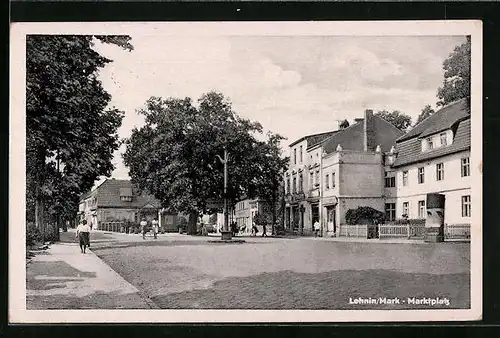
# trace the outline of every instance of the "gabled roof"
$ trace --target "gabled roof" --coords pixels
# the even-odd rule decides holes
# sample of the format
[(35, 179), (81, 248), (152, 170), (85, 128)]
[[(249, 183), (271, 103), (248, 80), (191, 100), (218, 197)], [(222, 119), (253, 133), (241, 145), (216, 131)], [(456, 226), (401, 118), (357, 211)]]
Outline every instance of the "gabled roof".
[(418, 137), (422, 138), (451, 128), (451, 126), (462, 120), (466, 119), (470, 117), (470, 111), (466, 99), (461, 99), (439, 110), (429, 117), (418, 124), (406, 134), (399, 138), (396, 142), (401, 142), (413, 138)]
[(337, 132), (338, 131), (327, 131), (329, 132), (325, 132), (313, 134), (302, 137), (299, 139), (290, 144), (289, 147), (291, 147), (298, 143), (303, 141), (304, 140), (308, 141), (307, 142), (307, 148), (313, 147), (315, 145), (319, 143), (323, 140)]
[[(121, 208), (125, 207), (134, 208), (141, 208), (149, 204), (157, 208), (161, 208), (161, 203), (154, 197), (144, 193), (140, 194), (137, 189), (134, 188), (130, 180), (106, 179), (102, 184), (92, 191), (84, 195), (86, 197), (92, 196), (97, 198), (97, 207), (114, 207)], [(128, 195), (128, 192), (132, 192), (132, 201), (123, 201), (120, 196), (125, 192), (124, 196)]]
[[(323, 146), (324, 152), (329, 153), (336, 151), (337, 146), (340, 144), (343, 150), (364, 151), (365, 134), (364, 127), (364, 120), (360, 119), (358, 122), (344, 129), (340, 130), (336, 133), (323, 141)], [(380, 117), (375, 115), (372, 116), (373, 142), (374, 146), (380, 145), (382, 151), (385, 152), (389, 151), (394, 144), (396, 139), (405, 133)]]
[(450, 126), (453, 130), (456, 126), (456, 130), (452, 144), (434, 149), (430, 151), (422, 152), (421, 143), (421, 138), (415, 137), (402, 141), (398, 141), (396, 149), (397, 149), (397, 157), (392, 167), (398, 167), (447, 155), (467, 150), (469, 150), (471, 145), (471, 141), (470, 118), (463, 120), (459, 120), (455, 125)]

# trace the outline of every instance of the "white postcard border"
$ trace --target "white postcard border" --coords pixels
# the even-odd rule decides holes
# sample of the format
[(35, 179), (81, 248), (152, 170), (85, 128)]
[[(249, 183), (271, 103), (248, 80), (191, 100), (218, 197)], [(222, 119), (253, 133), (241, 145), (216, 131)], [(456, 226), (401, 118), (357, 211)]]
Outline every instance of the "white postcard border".
[[(15, 23), (11, 25), (10, 75), (10, 93), (9, 220), (9, 323), (147, 323), (156, 322), (169, 323), (280, 322), (348, 322), (457, 321), (480, 320), (482, 316), (482, 98), (482, 22), (469, 20), (451, 20), (447, 21), (401, 21), (313, 22), (169, 22), (51, 23)], [(401, 36), (472, 35), (472, 48), (471, 141), (472, 216), (471, 229), (471, 308), (460, 310), (267, 310), (26, 310), (25, 209), (26, 165), (25, 160), (26, 138), (25, 108), (26, 100), (26, 67), (25, 62), (26, 36), (30, 34), (112, 34), (197, 36), (218, 35), (316, 36), (321, 35), (344, 36), (371, 36), (384, 35)]]

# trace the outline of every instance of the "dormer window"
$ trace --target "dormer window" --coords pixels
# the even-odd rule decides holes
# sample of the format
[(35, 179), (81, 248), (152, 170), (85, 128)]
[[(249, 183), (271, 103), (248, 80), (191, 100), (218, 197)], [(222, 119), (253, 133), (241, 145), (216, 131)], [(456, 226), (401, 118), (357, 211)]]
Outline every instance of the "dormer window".
[(121, 188), (120, 191), (120, 200), (126, 202), (131, 202), (132, 200), (132, 189), (130, 188)]
[(432, 138), (427, 138), (427, 140), (428, 150), (432, 150), (434, 147)]
[(446, 146), (447, 144), (447, 136), (445, 132), (440, 134), (440, 138), (441, 146)]

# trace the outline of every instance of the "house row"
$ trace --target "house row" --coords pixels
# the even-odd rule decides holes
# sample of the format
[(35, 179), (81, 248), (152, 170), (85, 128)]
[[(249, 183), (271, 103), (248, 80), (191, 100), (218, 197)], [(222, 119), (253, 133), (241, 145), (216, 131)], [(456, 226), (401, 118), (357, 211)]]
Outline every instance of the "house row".
[(464, 99), (443, 108), (417, 125), (406, 134), (376, 115), (370, 110), (366, 110), (363, 118), (359, 118), (349, 127), (329, 132), (305, 136), (290, 144), (290, 163), (284, 177), (286, 198), (285, 225), (289, 230), (310, 231), (316, 219), (320, 222), (323, 236), (338, 236), (340, 224), (345, 224), (345, 215), (348, 210), (365, 205), (386, 213), (387, 220), (422, 218), (426, 218), (426, 196), (430, 193), (439, 193), (445, 195), (444, 222), (448, 224), (470, 224), (471, 210), (471, 186), (470, 147), (471, 143), (470, 110)]
[(173, 232), (177, 231), (177, 215), (168, 214), (164, 212), (159, 201), (154, 197), (139, 191), (132, 184), (130, 180), (121, 180), (112, 178), (107, 179), (94, 189), (85, 194), (80, 198), (79, 211), (80, 215), (90, 224), (96, 229), (104, 228), (105, 224), (118, 223), (116, 222), (139, 224), (140, 220), (144, 218), (149, 222), (156, 218), (159, 222), (160, 226), (166, 231)]

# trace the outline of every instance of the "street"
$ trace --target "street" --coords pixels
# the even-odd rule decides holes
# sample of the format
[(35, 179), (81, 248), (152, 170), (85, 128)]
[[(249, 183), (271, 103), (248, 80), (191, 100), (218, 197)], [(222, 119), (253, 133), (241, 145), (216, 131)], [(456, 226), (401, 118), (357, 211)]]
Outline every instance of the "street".
[[(197, 237), (175, 234), (160, 235), (156, 241), (150, 236), (144, 241), (140, 235), (131, 235), (94, 232), (91, 250), (105, 263), (160, 308), (169, 309), (208, 308), (215, 309), (403, 309), (470, 308), (470, 243), (401, 244), (337, 242), (322, 238), (245, 238), (245, 244), (225, 244), (209, 243), (207, 237)], [(449, 298), (449, 305), (408, 304), (407, 298), (437, 298)], [(400, 298), (400, 303), (353, 304), (353, 299)], [(63, 244), (75, 243), (71, 233), (61, 233)], [(73, 244), (77, 259), (85, 258)]]

